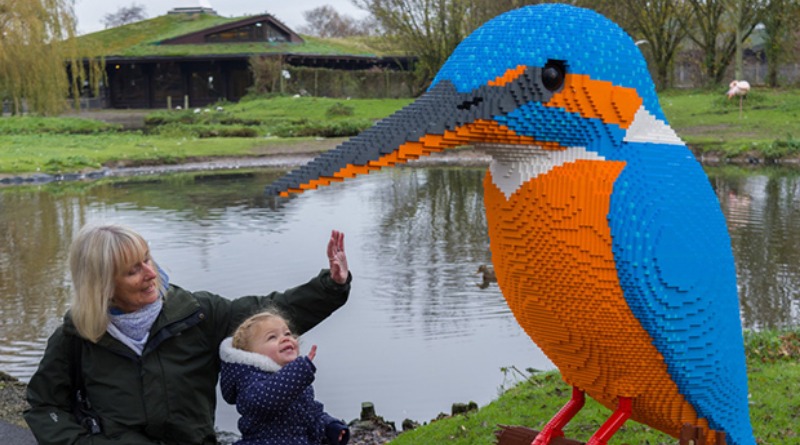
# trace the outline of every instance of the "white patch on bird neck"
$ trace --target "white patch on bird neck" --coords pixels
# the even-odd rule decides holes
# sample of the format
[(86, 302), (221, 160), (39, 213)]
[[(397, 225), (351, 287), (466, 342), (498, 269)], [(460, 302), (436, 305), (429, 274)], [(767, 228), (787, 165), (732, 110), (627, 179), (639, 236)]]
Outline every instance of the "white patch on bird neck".
[(544, 150), (537, 146), (486, 144), (476, 144), (475, 148), (493, 156), (489, 167), (493, 182), (504, 194), (507, 200), (524, 184), (530, 180), (546, 173), (556, 167), (579, 159), (590, 160), (604, 160), (606, 159), (594, 152), (587, 151), (584, 147), (569, 147), (564, 150), (557, 151), (551, 150)]
[(641, 106), (635, 115), (632, 124), (627, 130), (624, 142), (649, 143), (657, 143), (673, 145), (684, 145), (684, 143), (667, 123), (655, 117), (642, 106)]

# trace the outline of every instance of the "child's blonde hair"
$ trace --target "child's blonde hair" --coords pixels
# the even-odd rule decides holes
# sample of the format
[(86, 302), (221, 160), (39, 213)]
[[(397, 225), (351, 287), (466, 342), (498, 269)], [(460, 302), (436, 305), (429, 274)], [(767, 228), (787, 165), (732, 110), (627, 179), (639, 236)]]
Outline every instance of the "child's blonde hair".
[(276, 307), (272, 306), (265, 309), (251, 316), (245, 320), (238, 326), (233, 335), (232, 342), (232, 346), (237, 349), (248, 351), (250, 350), (250, 342), (252, 339), (252, 329), (257, 323), (274, 318), (282, 319), (293, 333), (294, 331), (288, 318), (284, 315), (282, 311)]

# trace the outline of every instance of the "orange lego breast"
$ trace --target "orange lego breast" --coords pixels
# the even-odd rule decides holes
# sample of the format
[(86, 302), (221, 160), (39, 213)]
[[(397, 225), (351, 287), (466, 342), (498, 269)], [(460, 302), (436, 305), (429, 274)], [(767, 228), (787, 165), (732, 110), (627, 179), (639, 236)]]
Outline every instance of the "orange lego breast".
[(610, 409), (615, 409), (618, 396), (634, 397), (632, 418), (674, 435), (685, 422), (709, 428), (680, 393), (667, 371), (667, 366), (647, 333), (629, 308), (619, 284), (612, 248), (612, 240), (607, 218), (614, 182), (624, 167), (624, 162), (579, 160), (558, 167), (525, 183), (508, 199), (494, 183), (489, 172), (484, 180), (485, 202), (492, 255), (499, 286), (519, 324), (559, 369), (566, 382), (581, 389)]

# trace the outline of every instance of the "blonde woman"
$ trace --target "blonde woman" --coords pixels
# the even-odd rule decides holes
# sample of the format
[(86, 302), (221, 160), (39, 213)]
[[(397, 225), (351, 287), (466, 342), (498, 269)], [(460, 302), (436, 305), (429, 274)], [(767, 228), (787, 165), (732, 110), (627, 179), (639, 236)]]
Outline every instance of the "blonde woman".
[[(242, 320), (266, 306), (277, 305), (292, 318), (299, 333), (309, 330), (346, 302), (351, 280), (344, 249), (344, 234), (333, 230), (327, 246), (330, 267), (303, 285), (281, 292), (229, 299), (207, 292), (190, 292), (171, 283), (155, 261), (144, 238), (128, 227), (110, 224), (83, 227), (73, 241), (70, 251), (70, 266), (74, 291), (71, 308), (49, 340), (42, 360), (28, 387), (28, 400), (31, 406), (24, 416), (40, 444), (215, 444), (214, 417), (217, 379), (219, 368), (218, 347)], [(72, 411), (75, 384), (69, 370), (76, 366), (93, 410), (98, 418), (102, 431), (90, 431), (78, 422)]]

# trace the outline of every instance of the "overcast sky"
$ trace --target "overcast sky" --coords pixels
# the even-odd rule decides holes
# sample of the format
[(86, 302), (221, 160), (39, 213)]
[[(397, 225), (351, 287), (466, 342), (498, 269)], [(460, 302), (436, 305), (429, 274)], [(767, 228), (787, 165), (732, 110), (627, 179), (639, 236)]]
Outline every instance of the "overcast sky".
[(360, 19), (365, 16), (365, 12), (354, 6), (350, 0), (193, 0), (75, 0), (75, 10), (78, 21), (78, 34), (86, 34), (104, 29), (103, 19), (106, 14), (115, 13), (122, 7), (129, 7), (133, 4), (143, 5), (148, 18), (153, 18), (165, 14), (170, 10), (176, 7), (196, 6), (202, 4), (211, 6), (220, 16), (231, 17), (269, 13), (294, 30), (304, 25), (303, 12), (328, 4), (341, 14)]

